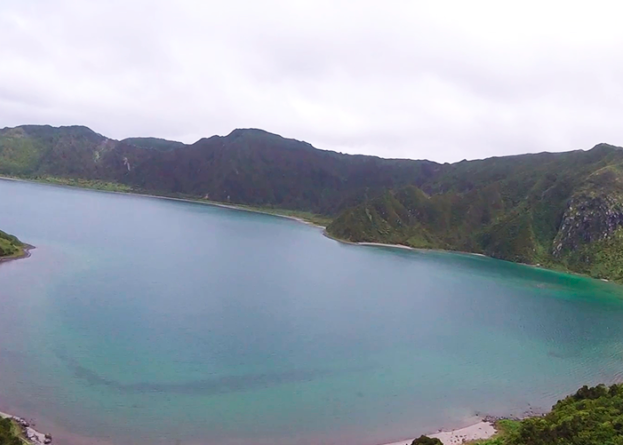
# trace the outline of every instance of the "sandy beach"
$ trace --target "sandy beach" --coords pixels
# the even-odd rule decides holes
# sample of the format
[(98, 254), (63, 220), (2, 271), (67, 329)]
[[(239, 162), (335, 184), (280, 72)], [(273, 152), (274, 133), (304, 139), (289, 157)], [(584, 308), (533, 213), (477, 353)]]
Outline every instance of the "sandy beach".
[[(437, 438), (441, 440), (444, 445), (457, 445), (476, 440), (487, 439), (493, 436), (497, 432), (491, 423), (482, 421), (476, 424), (463, 428), (445, 432), (440, 432), (427, 435), (432, 438)], [(410, 445), (414, 439), (409, 439), (390, 443), (383, 445)]]

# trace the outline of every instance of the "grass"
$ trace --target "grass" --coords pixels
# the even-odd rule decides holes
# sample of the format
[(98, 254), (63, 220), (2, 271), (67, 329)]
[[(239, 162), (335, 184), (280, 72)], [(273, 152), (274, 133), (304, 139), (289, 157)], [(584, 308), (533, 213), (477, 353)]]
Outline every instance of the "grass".
[(21, 440), (24, 445), (31, 445), (31, 442), (25, 437), (22, 429), (20, 425), (14, 420), (11, 421), (12, 425), (11, 433), (16, 437)]
[(18, 240), (12, 236), (0, 231), (0, 259), (4, 260), (9, 259), (16, 258), (20, 258), (26, 255), (26, 246)]
[(75, 187), (98, 190), (114, 192), (130, 193), (134, 190), (129, 186), (117, 183), (97, 180), (93, 180), (74, 178), (63, 178), (51, 176), (45, 176), (43, 177), (38, 177), (32, 180), (44, 183), (51, 184)]
[(235, 207), (256, 212), (301, 219), (312, 224), (324, 227), (331, 223), (332, 219), (326, 216), (315, 214), (310, 212), (266, 207), (257, 207), (242, 205), (234, 205)]
[[(0, 254), (0, 260), (4, 261), (14, 259), (18, 259), (27, 256), (27, 252), (24, 246), (14, 246), (15, 250), (10, 253), (4, 255)], [(0, 240), (0, 252), (4, 250), (5, 251), (3, 246), (5, 242), (4, 240)]]
[(497, 432), (494, 436), (488, 439), (479, 440), (475, 441), (469, 443), (473, 445), (504, 445), (507, 437), (515, 432), (519, 429), (521, 425), (521, 421), (517, 420), (511, 420), (503, 419), (505, 420), (500, 420), (495, 423), (495, 427)]
[(15, 420), (6, 418), (0, 418), (0, 444), (5, 445), (22, 445), (26, 444), (30, 445), (30, 442), (25, 438), (21, 428)]
[(14, 245), (11, 241), (4, 239), (0, 238), (0, 256), (4, 257), (5, 256), (13, 256), (16, 252), (18, 247)]

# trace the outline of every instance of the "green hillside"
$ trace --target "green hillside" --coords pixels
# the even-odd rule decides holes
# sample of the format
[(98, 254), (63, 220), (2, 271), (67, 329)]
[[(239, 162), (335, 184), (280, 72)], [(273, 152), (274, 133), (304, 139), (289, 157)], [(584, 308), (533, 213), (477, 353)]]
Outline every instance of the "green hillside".
[(18, 240), (15, 236), (8, 234), (0, 230), (0, 259), (4, 259), (12, 257), (18, 257), (23, 255), (25, 247), (23, 243)]
[(355, 156), (317, 149), (309, 144), (255, 129), (238, 129), (224, 137), (216, 136), (202, 139), (190, 145), (154, 138), (131, 138), (120, 141), (107, 138), (85, 127), (22, 126), (0, 130), (0, 174), (108, 190), (140, 192), (201, 199), (319, 216), (334, 221), (326, 228), (329, 235), (343, 240), (397, 243), (420, 248), (432, 248), (476, 252), (507, 260), (542, 265), (583, 273), (595, 277), (623, 281), (623, 153), (623, 149), (605, 144), (598, 145), (591, 150), (501, 157), (447, 164), (425, 161), (386, 159), (370, 156)]
[(381, 190), (420, 183), (439, 169), (441, 165), (426, 161), (390, 160), (367, 156), (352, 156), (316, 149), (307, 143), (285, 138), (260, 130), (235, 130), (227, 136), (202, 139), (191, 145), (182, 145), (160, 140), (167, 148), (155, 147), (153, 138), (134, 138), (118, 141), (106, 138), (85, 127), (22, 126), (0, 130), (0, 174), (31, 178), (57, 178), (96, 181), (120, 185), (132, 190), (174, 196), (203, 198), (223, 202), (304, 211), (324, 215), (333, 215), (343, 209), (361, 202), (366, 196), (376, 196)]
[(173, 150), (184, 147), (186, 145), (180, 142), (157, 138), (149, 137), (138, 137), (134, 138), (127, 138), (121, 141), (121, 142), (143, 148), (151, 149), (159, 151), (168, 151)]
[(432, 248), (475, 252), (506, 260), (557, 267), (588, 274), (595, 277), (623, 281), (623, 198), (623, 150), (602, 143), (591, 150), (556, 154), (545, 153), (458, 163), (449, 166), (442, 175), (420, 188), (412, 186), (390, 191), (343, 212), (326, 229), (331, 236), (355, 242), (368, 241), (402, 244), (418, 248)]

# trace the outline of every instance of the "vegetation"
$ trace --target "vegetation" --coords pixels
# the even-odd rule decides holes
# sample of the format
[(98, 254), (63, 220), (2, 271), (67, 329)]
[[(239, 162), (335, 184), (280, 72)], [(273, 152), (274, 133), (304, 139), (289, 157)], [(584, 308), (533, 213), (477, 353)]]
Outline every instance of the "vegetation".
[(13, 421), (9, 419), (0, 418), (0, 445), (23, 445), (24, 443), (17, 433), (17, 429)]
[[(84, 188), (96, 190), (123, 193), (128, 193), (143, 194), (147, 192), (136, 191), (129, 187), (122, 184), (95, 180), (90, 180), (70, 178), (61, 178), (49, 176), (31, 178), (32, 181), (63, 186)], [(237, 204), (231, 204), (232, 207), (255, 212), (298, 219), (319, 226), (326, 227), (332, 220), (330, 217), (309, 212), (269, 207), (262, 207)], [(180, 199), (184, 199), (195, 202), (200, 203), (216, 205), (221, 205), (222, 203), (181, 194), (161, 194), (158, 196)]]
[(132, 192), (132, 188), (122, 184), (98, 180), (91, 180), (79, 178), (65, 178), (49, 176), (45, 176), (41, 177), (35, 177), (34, 180), (41, 182), (58, 185), (78, 187), (106, 191), (127, 193)]
[(157, 138), (149, 137), (142, 138), (128, 138), (123, 140), (122, 142), (138, 147), (160, 151), (168, 151), (183, 147), (185, 144), (180, 142)]
[(347, 207), (360, 203), (367, 196), (374, 196), (388, 188), (395, 188), (419, 181), (434, 173), (440, 164), (426, 161), (390, 160), (367, 156), (352, 156), (316, 149), (307, 143), (285, 138), (259, 130), (235, 130), (227, 136), (202, 139), (191, 145), (178, 144), (173, 146), (163, 142), (167, 149), (156, 148), (152, 139), (146, 138), (115, 141), (98, 134), (85, 127), (22, 126), (0, 130), (0, 174), (32, 179), (49, 177), (102, 181), (126, 186), (137, 192), (208, 199), (217, 202), (309, 212), (331, 217)]
[(484, 440), (478, 440), (471, 443), (473, 445), (506, 445), (508, 440), (512, 435), (516, 435), (518, 430), (521, 427), (522, 421), (517, 420), (503, 419), (496, 422), (495, 425), (497, 432), (492, 438)]
[(236, 205), (236, 208), (246, 209), (250, 211), (292, 218), (301, 220), (316, 225), (324, 227), (331, 223), (332, 219), (329, 217), (323, 215), (319, 215), (311, 212), (300, 211), (267, 207), (257, 207), (241, 205)]
[(337, 238), (356, 242), (367, 241), (402, 244), (418, 248), (432, 248), (475, 252), (506, 260), (566, 269), (595, 277), (623, 281), (622, 256), (623, 248), (623, 186), (623, 150), (612, 146), (600, 145), (591, 150), (557, 154), (546, 153), (457, 163), (447, 166), (447, 172), (420, 187), (409, 186), (382, 194), (342, 213), (328, 227), (328, 233)]
[(0, 259), (4, 259), (14, 257), (18, 257), (23, 255), (25, 247), (23, 243), (18, 240), (15, 236), (8, 234), (0, 230)]
[(327, 233), (336, 238), (356, 242), (364, 241), (402, 244), (418, 248), (431, 248), (474, 252), (512, 261), (543, 265), (623, 282), (623, 149), (601, 143), (591, 150), (563, 153), (545, 153), (442, 164), (426, 161), (384, 159), (368, 156), (353, 156), (317, 149), (304, 142), (288, 139), (260, 130), (235, 130), (227, 136), (202, 139), (191, 145), (154, 138), (132, 138), (121, 141), (109, 139), (85, 127), (22, 126), (0, 130), (0, 174), (104, 190), (143, 193), (238, 205), (278, 214), (290, 214), (327, 226)]
[(505, 421), (499, 422), (500, 434), (490, 440), (477, 442), (480, 445), (623, 445), (623, 384), (609, 386), (599, 385), (591, 388), (584, 386), (576, 393), (555, 404), (551, 412), (542, 417), (535, 417), (516, 422), (512, 421)]
[[(496, 422), (495, 426), (497, 433), (491, 438), (482, 440), (478, 440), (467, 442), (473, 445), (510, 445), (507, 442), (512, 435), (516, 434), (521, 425), (521, 421), (507, 419), (503, 419)], [(442, 445), (442, 441), (436, 438), (432, 438), (423, 435), (411, 442), (411, 445)]]
[[(575, 393), (556, 403), (548, 414), (541, 417), (533, 417), (522, 420), (501, 420), (496, 423), (497, 434), (489, 439), (472, 442), (473, 445), (623, 445), (623, 384), (616, 384), (609, 387), (602, 385), (591, 387), (584, 386)], [(441, 444), (437, 440), (422, 436), (411, 443), (414, 445), (428, 445)]]
[[(587, 151), (511, 156), (451, 164), (348, 155), (316, 149), (309, 144), (257, 130), (236, 130), (227, 136), (203, 139), (191, 145), (151, 138), (133, 138), (122, 141), (111, 140), (85, 127), (24, 126), (0, 129), (0, 174), (59, 184), (122, 192), (153, 193), (166, 196), (232, 204), (253, 210), (302, 218), (326, 226), (329, 235), (354, 242), (370, 241), (408, 245), (414, 247), (470, 251), (512, 261), (541, 264), (623, 282), (623, 150), (603, 143)], [(548, 415), (517, 421), (500, 421), (497, 425), (500, 434), (479, 444), (487, 445), (623, 445), (623, 385), (586, 387), (556, 404)], [(15, 237), (0, 231), (0, 258), (23, 256), (25, 246)], [(0, 420), (0, 445), (20, 445), (11, 421)], [(422, 436), (412, 445), (435, 445), (440, 441)]]
[(423, 435), (413, 441), (411, 445), (443, 445), (443, 444), (440, 439), (436, 438), (432, 438)]

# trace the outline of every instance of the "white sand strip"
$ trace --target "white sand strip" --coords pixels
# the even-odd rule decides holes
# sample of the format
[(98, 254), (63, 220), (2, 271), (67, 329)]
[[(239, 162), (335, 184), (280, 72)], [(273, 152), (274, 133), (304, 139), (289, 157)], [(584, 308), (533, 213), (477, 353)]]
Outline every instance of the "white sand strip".
[(391, 248), (398, 248), (410, 250), (418, 250), (414, 248), (409, 246), (408, 246), (397, 244), (375, 243), (377, 242), (358, 242), (357, 245), (366, 246), (386, 247)]
[[(491, 438), (496, 432), (494, 426), (488, 422), (479, 422), (479, 423), (460, 429), (454, 430), (447, 432), (441, 432), (428, 435), (429, 437), (440, 439), (444, 445), (459, 445), (471, 441)], [(409, 439), (384, 445), (411, 445), (414, 439)]]

